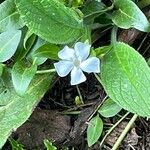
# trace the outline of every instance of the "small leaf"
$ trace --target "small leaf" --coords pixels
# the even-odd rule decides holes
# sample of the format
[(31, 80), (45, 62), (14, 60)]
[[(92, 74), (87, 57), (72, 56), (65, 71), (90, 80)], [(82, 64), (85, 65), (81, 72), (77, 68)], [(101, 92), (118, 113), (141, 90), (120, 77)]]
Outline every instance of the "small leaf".
[(38, 37), (36, 42), (32, 48), (31, 49), (30, 53), (28, 53), (27, 58), (30, 62), (35, 62), (35, 64), (40, 65), (44, 63), (47, 59), (48, 58), (39, 57), (35, 57), (34, 55), (35, 51), (47, 43), (47, 42)]
[(107, 118), (115, 116), (118, 112), (120, 112), (122, 108), (118, 105), (111, 99), (109, 99), (111, 98), (107, 99), (99, 109), (98, 111), (102, 116)]
[(0, 105), (3, 106), (4, 110), (3, 116), (4, 117), (0, 118), (0, 150), (5, 143), (7, 139), (13, 131), (14, 131), (20, 126), (29, 118), (35, 107), (40, 100), (48, 89), (51, 81), (52, 81), (53, 74), (49, 74), (37, 75), (35, 77), (31, 83), (26, 93), (22, 97), (18, 96), (14, 90), (11, 79), (10, 74), (7, 70), (3, 72), (3, 74), (2, 79), (5, 84), (5, 88), (8, 89), (9, 92), (5, 92), (5, 97), (1, 97), (1, 92), (0, 95)]
[(46, 146), (47, 150), (57, 150), (57, 148), (51, 144), (53, 143), (51, 141), (50, 143), (47, 139), (45, 140), (44, 141), (44, 145)]
[(26, 33), (24, 40), (23, 45), (26, 50), (30, 50), (30, 49), (33, 45), (35, 41), (36, 37), (36, 35), (35, 35), (30, 31), (28, 30)]
[(4, 2), (0, 4), (0, 32), (5, 32), (3, 31), (18, 29), (22, 27), (24, 26), (22, 25), (24, 25), (22, 20), (20, 18), (19, 12), (18, 14), (14, 1), (15, 0), (5, 0)]
[(103, 130), (103, 123), (100, 117), (99, 116), (98, 114), (97, 116), (96, 116), (90, 120), (89, 124), (88, 125), (87, 132), (87, 136), (88, 146), (90, 147), (98, 141), (99, 137), (100, 137)]
[(132, 28), (132, 27), (137, 29), (141, 31), (148, 32), (150, 32), (150, 24), (146, 17), (143, 13), (134, 2), (131, 1), (133, 0), (114, 0), (114, 4), (118, 10), (114, 11), (113, 15), (112, 16), (112, 20), (115, 24), (121, 28), (127, 29)]
[(51, 1), (43, 0), (38, 0), (34, 1), (28, 0), (16, 0), (16, 4), (21, 15), (24, 21), (29, 28), (29, 30), (38, 35), (45, 40), (46, 40), (51, 43), (62, 44), (71, 42), (80, 37), (81, 37), (83, 30), (83, 24), (82, 19), (80, 19), (76, 12), (71, 8), (66, 7), (66, 6), (57, 0), (49, 0)]
[(59, 60), (58, 55), (59, 50), (60, 52), (60, 48), (57, 46), (53, 44), (45, 44), (43, 45), (34, 52), (34, 56), (37, 57), (41, 57), (48, 58), (54, 60)]
[(0, 62), (4, 62), (12, 57), (16, 51), (18, 45), (21, 37), (21, 31), (19, 30), (13, 30), (11, 31), (7, 31), (0, 34)]
[(24, 148), (22, 147), (25, 147), (13, 139), (11, 138), (10, 137), (9, 141), (11, 145), (12, 149), (13, 150), (24, 150)]
[(150, 93), (150, 69), (143, 57), (136, 51), (131, 47), (128, 45), (124, 43), (118, 42), (119, 43), (115, 43), (114, 47), (105, 55), (104, 56), (101, 62), (101, 78), (103, 86), (106, 92), (110, 98), (123, 108), (129, 111), (137, 114), (140, 116), (146, 117), (150, 117), (150, 99), (149, 101)]
[(23, 95), (26, 91), (29, 85), (35, 74), (37, 70), (37, 66), (36, 65), (32, 65), (29, 67), (26, 66), (22, 61), (18, 61), (18, 63), (17, 61), (13, 67), (12, 72), (12, 79), (14, 87), (16, 91), (19, 95)]

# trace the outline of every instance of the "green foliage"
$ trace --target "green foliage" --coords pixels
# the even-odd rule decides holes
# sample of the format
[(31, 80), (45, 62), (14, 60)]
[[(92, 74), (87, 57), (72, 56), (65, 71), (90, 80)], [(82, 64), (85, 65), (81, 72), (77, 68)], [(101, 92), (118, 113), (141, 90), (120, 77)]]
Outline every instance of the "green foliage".
[(21, 95), (25, 94), (26, 91), (29, 85), (35, 74), (37, 70), (37, 66), (33, 64), (28, 67), (23, 61), (18, 61), (18, 63), (17, 61), (13, 67), (12, 72), (12, 77), (13, 85), (17, 93), (17, 94)]
[[(12, 131), (16, 130), (20, 126), (28, 119), (36, 105), (48, 89), (52, 79), (52, 74), (47, 73), (53, 65), (52, 62), (59, 60), (58, 53), (66, 44), (71, 48), (77, 42), (84, 42), (87, 40), (92, 43), (93, 43), (102, 36), (104, 32), (115, 25), (121, 28), (128, 29), (132, 27), (145, 32), (150, 32), (150, 23), (142, 12), (134, 2), (130, 0), (114, 0), (113, 5), (109, 6), (105, 5), (103, 1), (93, 0), (86, 1), (84, 0), (41, 0), (2, 0), (5, 1), (0, 4), (0, 149), (2, 147)], [(150, 95), (150, 71), (147, 64), (141, 55), (128, 45), (120, 42), (114, 43), (111, 41), (112, 44), (96, 48), (91, 52), (90, 56), (98, 56), (101, 60), (101, 73), (98, 75), (101, 76), (102, 84), (106, 92), (110, 98), (102, 105), (98, 111), (103, 117), (111, 117), (115, 115), (123, 108), (131, 112), (136, 113), (141, 116), (150, 117), (150, 103), (149, 99)], [(87, 131), (87, 137), (88, 145), (91, 146), (99, 139), (103, 129), (103, 123), (98, 114), (89, 123)], [(56, 149), (49, 140), (45, 140), (45, 146), (49, 149)], [(18, 145), (13, 140), (13, 142), (14, 147)], [(43, 74), (36, 75), (36, 73), (41, 73)], [(96, 44), (100, 45), (103, 43), (98, 43)], [(49, 69), (43, 71), (45, 68)], [(39, 72), (37, 68), (41, 71)]]
[(10, 140), (9, 138), (10, 145), (11, 143), (12, 150), (24, 150), (23, 145), (19, 144), (18, 142), (11, 138)]
[(23, 23), (17, 10), (15, 5), (14, 0), (8, 0), (4, 1), (1, 5), (0, 3), (0, 32), (5, 32), (3, 31), (18, 29), (22, 27), (23, 27), (24, 24)]
[(150, 103), (149, 99), (150, 95), (150, 71), (149, 67), (143, 57), (131, 47), (129, 45), (122, 43), (118, 42), (120, 43), (116, 43), (109, 53), (106, 54), (102, 60), (101, 75), (102, 83), (109, 97), (122, 107), (127, 110), (131, 112), (135, 113), (141, 116), (145, 116), (149, 117), (150, 115)]
[(49, 1), (45, 0), (41, 1), (39, 0), (35, 1), (27, 0), (26, 1), (22, 0), (16, 0), (16, 4), (19, 11), (24, 21), (31, 31), (49, 42), (58, 44), (67, 43), (72, 41), (80, 37), (83, 31), (82, 19), (81, 19), (73, 9), (69, 8), (68, 8), (57, 0), (53, 0)]
[(34, 57), (41, 57), (48, 58), (54, 60), (59, 60), (58, 55), (59, 50), (60, 52), (60, 48), (57, 46), (53, 44), (45, 44), (43, 45), (34, 52)]
[(1, 62), (0, 65), (0, 77), (2, 75), (4, 66)]
[(103, 123), (100, 117), (99, 116), (98, 114), (97, 116), (96, 116), (90, 120), (89, 124), (88, 122), (87, 134), (87, 138), (88, 146), (90, 147), (97, 142), (97, 141), (101, 135), (101, 134), (103, 130)]
[(56, 150), (58, 149), (54, 146), (53, 146), (52, 142), (48, 142), (50, 141), (46, 139), (44, 140), (44, 144), (47, 149), (48, 150)]
[(123, 28), (128, 29), (132, 27), (142, 31), (149, 32), (150, 32), (150, 24), (146, 17), (138, 7), (135, 3), (130, 0), (114, 0), (114, 3), (115, 7), (119, 10), (114, 11), (112, 18), (112, 20), (115, 24), (121, 28)]
[(21, 37), (21, 31), (19, 30), (10, 30), (12, 31), (7, 31), (0, 34), (0, 62), (4, 62), (11, 58), (14, 54), (15, 53)]
[(99, 109), (98, 111), (102, 116), (107, 118), (115, 116), (118, 112), (120, 112), (122, 108), (113, 101), (112, 99), (108, 98)]
[(13, 131), (14, 131), (28, 119), (32, 112), (34, 107), (36, 106), (39, 101), (41, 97), (42, 97), (49, 87), (50, 81), (51, 83), (52, 77), (54, 75), (47, 74), (41, 75), (37, 75), (32, 82), (29, 87), (26, 93), (22, 97), (18, 96), (14, 90), (10, 76), (10, 74), (6, 69), (1, 79), (1, 83), (5, 84), (4, 85), (0, 84), (1, 85), (0, 90), (4, 92), (1, 92), (0, 95), (0, 106), (1, 104), (0, 111), (1, 116), (0, 119), (0, 148), (2, 148), (2, 147), (11, 133)]

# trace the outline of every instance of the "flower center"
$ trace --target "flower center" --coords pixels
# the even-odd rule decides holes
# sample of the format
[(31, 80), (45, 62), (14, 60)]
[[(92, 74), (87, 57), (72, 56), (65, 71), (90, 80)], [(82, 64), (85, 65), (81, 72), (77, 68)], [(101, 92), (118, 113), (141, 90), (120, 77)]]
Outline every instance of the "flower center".
[(80, 61), (76, 58), (74, 61), (74, 65), (77, 67), (81, 66), (80, 65)]

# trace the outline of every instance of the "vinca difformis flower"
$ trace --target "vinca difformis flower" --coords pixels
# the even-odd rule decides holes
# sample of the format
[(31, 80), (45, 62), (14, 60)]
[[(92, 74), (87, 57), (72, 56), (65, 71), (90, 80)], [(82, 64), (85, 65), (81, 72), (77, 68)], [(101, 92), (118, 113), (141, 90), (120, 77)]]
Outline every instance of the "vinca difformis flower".
[(54, 63), (55, 68), (57, 72), (60, 77), (64, 77), (68, 75), (71, 71), (71, 85), (76, 85), (85, 81), (86, 81), (86, 77), (83, 72), (83, 71), (89, 73), (99, 73), (100, 71), (100, 60), (96, 57), (89, 57), (90, 52), (90, 48), (91, 46), (89, 44), (80, 42), (77, 42), (74, 47), (74, 49), (70, 48), (67, 46), (66, 46), (58, 53), (58, 57), (62, 60), (58, 61), (60, 62)]

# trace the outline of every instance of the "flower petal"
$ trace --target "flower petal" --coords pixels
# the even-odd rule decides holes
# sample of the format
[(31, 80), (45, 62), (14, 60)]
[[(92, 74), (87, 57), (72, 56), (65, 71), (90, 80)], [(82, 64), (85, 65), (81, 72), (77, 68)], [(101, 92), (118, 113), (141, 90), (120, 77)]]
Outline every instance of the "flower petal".
[(91, 45), (85, 43), (79, 42), (77, 42), (74, 47), (75, 51), (75, 53), (79, 60), (80, 59), (82, 62), (84, 60), (89, 56), (90, 50)]
[(69, 73), (73, 68), (74, 64), (73, 66), (73, 62), (69, 61), (60, 61), (56, 63), (54, 63), (54, 66), (57, 72), (60, 77), (63, 77), (69, 74)]
[(94, 72), (95, 73), (99, 73), (100, 71), (100, 60), (98, 58), (94, 57), (91, 57), (81, 63), (80, 66), (80, 68), (84, 71), (88, 73)]
[(71, 59), (75, 57), (75, 53), (74, 49), (70, 48), (67, 46), (65, 46), (62, 50), (58, 52), (58, 56), (60, 59), (67, 60), (73, 60)]
[(86, 81), (86, 77), (85, 76), (80, 68), (74, 67), (72, 71), (71, 72), (71, 85), (76, 85), (81, 83), (85, 81)]

